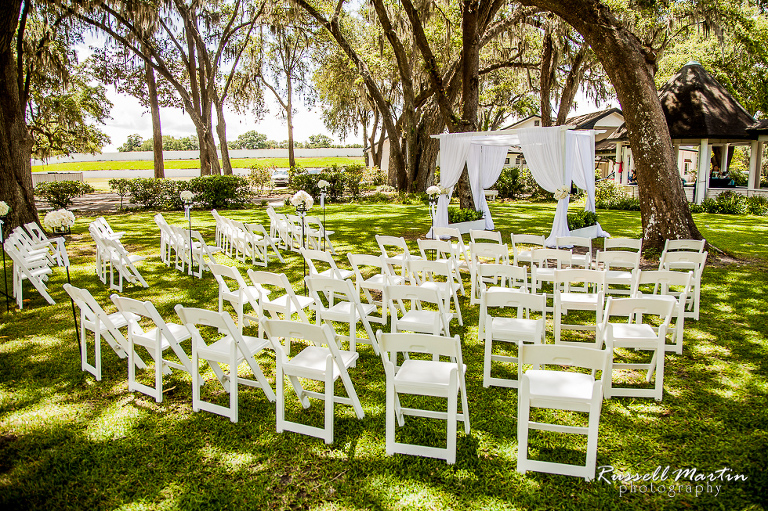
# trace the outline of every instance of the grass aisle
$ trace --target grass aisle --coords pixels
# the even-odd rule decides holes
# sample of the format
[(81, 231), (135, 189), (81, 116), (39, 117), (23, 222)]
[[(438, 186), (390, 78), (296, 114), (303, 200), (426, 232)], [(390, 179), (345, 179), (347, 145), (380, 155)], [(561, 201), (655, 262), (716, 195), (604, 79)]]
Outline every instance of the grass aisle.
[[(749, 478), (745, 481), (718, 482), (720, 493), (682, 489), (682, 493), (620, 493), (620, 485), (545, 474), (517, 474), (516, 389), (482, 388), (483, 347), (477, 340), (478, 307), (462, 301), (465, 327), (452, 323), (451, 332), (462, 336), (472, 428), (471, 435), (459, 434), (456, 466), (432, 459), (385, 455), (384, 374), (380, 358), (363, 344), (357, 366), (349, 371), (366, 415), (359, 421), (350, 406), (336, 406), (335, 442), (327, 447), (321, 440), (275, 430), (275, 408), (258, 389), (240, 386), (239, 424), (206, 412), (191, 412), (191, 376), (175, 371), (165, 378), (163, 403), (127, 390), (126, 363), (104, 345), (102, 382), (81, 371), (70, 305), (62, 286), (67, 274), (55, 267), (49, 286), (57, 305), (50, 306), (25, 284), (25, 296), (30, 299), (24, 310), (0, 315), (0, 509), (586, 509), (764, 509), (768, 498), (768, 437), (765, 410), (768, 403), (768, 229), (764, 218), (694, 215), (703, 235), (739, 261), (709, 265), (703, 275), (701, 320), (686, 322), (684, 354), (667, 354), (664, 400), (617, 398), (605, 401), (601, 417), (597, 465), (612, 465), (618, 472), (647, 473), (659, 466), (710, 473), (726, 467)], [(152, 301), (166, 320), (178, 321), (173, 310), (175, 303), (216, 309), (218, 288), (209, 272), (200, 281), (166, 267), (158, 260), (159, 234), (149, 211), (108, 216), (115, 231), (127, 231), (122, 241), (129, 250), (148, 257), (139, 267), (151, 288), (126, 287), (123, 295)], [(428, 230), (429, 218), (424, 205), (329, 205), (327, 226), (334, 231), (338, 265), (347, 269), (346, 252), (378, 253), (373, 234), (404, 235), (414, 251), (417, 238)], [(88, 288), (109, 313), (114, 311), (107, 289), (94, 274), (94, 247), (87, 229), (89, 218), (79, 218), (68, 244), (73, 285)], [(491, 206), (495, 222), (507, 241), (510, 232), (548, 235), (554, 204), (495, 204)], [(585, 442), (541, 432), (531, 436), (531, 454), (555, 461), (581, 462)], [(411, 417), (397, 438), (438, 445), (446, 440), (444, 426)], [(614, 236), (639, 236), (639, 213), (600, 212), (601, 225)], [(322, 425), (323, 406), (316, 402), (304, 411), (292, 394), (287, 394), (288, 419)], [(286, 253), (286, 264), (271, 262), (269, 271), (285, 272), (299, 292), (303, 263), (297, 255)], [(212, 243), (215, 224), (209, 212), (195, 210), (192, 224)], [(268, 223), (266, 212), (260, 209), (221, 212), (236, 219)], [(274, 388), (274, 356), (264, 351), (257, 359)], [(203, 388), (209, 399), (227, 399), (221, 387), (210, 384)], [(185, 224), (182, 212), (163, 213), (169, 223)], [(236, 265), (244, 276), (248, 266), (219, 255), (219, 262)]]

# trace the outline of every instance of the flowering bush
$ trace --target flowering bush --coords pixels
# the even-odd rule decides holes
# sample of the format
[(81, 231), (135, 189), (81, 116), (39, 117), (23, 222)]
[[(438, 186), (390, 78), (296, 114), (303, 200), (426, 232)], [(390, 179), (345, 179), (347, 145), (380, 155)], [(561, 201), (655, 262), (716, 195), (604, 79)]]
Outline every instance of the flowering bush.
[(10, 208), (5, 201), (0, 201), (0, 217), (3, 217), (7, 215), (10, 210)]
[(305, 210), (309, 210), (312, 206), (314, 202), (313, 198), (304, 190), (300, 190), (294, 194), (290, 200), (291, 204), (298, 209), (302, 204)]
[(69, 211), (65, 209), (60, 209), (58, 210), (53, 210), (47, 213), (44, 219), (45, 226), (50, 230), (60, 230), (67, 229), (73, 226), (75, 222), (75, 216)]
[(569, 196), (569, 192), (567, 188), (565, 187), (561, 187), (557, 189), (556, 189), (554, 193), (554, 198), (559, 201), (565, 199)]

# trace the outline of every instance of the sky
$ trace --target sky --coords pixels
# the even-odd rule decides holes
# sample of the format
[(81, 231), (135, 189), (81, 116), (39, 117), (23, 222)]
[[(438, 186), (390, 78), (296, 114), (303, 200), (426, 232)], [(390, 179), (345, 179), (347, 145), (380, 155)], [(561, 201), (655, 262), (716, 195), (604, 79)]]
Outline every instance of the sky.
[[(129, 135), (138, 134), (145, 140), (152, 138), (152, 121), (150, 112), (141, 106), (138, 100), (128, 95), (116, 93), (114, 86), (107, 86), (107, 96), (113, 104), (111, 117), (101, 129), (110, 137), (111, 143), (103, 148), (103, 152), (116, 152), (118, 147), (125, 143)], [(269, 110), (261, 120), (254, 119), (253, 115), (242, 115), (225, 108), (225, 120), (227, 124), (227, 139), (232, 142), (240, 135), (250, 130), (266, 134), (268, 139), (278, 141), (287, 140), (287, 122), (279, 115), (280, 107), (269, 93), (265, 93)], [(298, 101), (298, 111), (294, 117), (294, 140), (301, 142), (307, 141), (310, 135), (323, 134), (331, 137), (335, 143), (359, 143), (365, 146), (361, 131), (343, 141), (329, 131), (322, 122), (322, 114), (319, 103), (311, 110), (307, 110), (302, 101)], [(161, 108), (161, 125), (163, 135), (170, 135), (176, 137), (186, 137), (196, 133), (194, 126), (189, 117), (179, 108)], [(91, 53), (90, 47), (103, 44), (103, 39), (90, 35), (77, 48), (79, 61), (84, 61)], [(576, 98), (577, 109), (569, 115), (579, 115), (599, 110), (581, 91)], [(600, 105), (600, 110), (618, 106), (617, 101)], [(516, 119), (509, 119), (504, 125), (511, 123)]]

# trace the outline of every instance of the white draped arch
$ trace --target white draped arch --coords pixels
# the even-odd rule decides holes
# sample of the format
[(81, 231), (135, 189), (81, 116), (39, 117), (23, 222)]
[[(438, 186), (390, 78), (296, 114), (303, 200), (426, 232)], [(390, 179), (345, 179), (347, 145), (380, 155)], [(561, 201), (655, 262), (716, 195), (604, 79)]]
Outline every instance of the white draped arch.
[[(572, 181), (587, 192), (586, 210), (594, 211), (594, 131), (574, 131), (562, 126), (487, 132), (460, 133), (436, 135), (440, 142), (440, 186), (449, 192), (439, 197), (434, 225), (441, 228), (448, 225), (447, 209), (454, 186), (458, 181), (465, 164), (468, 170), (470, 183), (476, 208), (484, 212), (486, 229), (493, 229), (494, 225), (483, 191), (493, 186), (501, 172), (510, 146), (520, 146), (534, 178), (541, 187), (553, 194), (559, 187), (569, 189)], [(559, 200), (550, 235), (547, 239), (547, 246), (556, 245), (556, 236), (568, 236), (567, 213), (569, 198)], [(598, 235), (604, 235), (603, 230), (598, 226)]]

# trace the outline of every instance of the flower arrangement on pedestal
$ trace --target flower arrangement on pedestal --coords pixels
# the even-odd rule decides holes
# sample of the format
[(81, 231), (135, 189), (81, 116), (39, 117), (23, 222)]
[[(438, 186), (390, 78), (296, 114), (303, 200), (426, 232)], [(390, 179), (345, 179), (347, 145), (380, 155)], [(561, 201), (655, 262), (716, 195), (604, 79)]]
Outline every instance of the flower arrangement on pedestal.
[(56, 233), (68, 233), (75, 222), (75, 217), (73, 213), (65, 209), (60, 209), (58, 210), (53, 210), (47, 213), (43, 222), (48, 229)]
[(180, 193), (180, 196), (181, 200), (185, 203), (191, 203), (193, 199), (193, 192), (188, 190), (185, 190)]
[(554, 193), (554, 198), (559, 201), (567, 198), (570, 194), (569, 195), (569, 190), (565, 187), (561, 187), (557, 189), (556, 189)]
[(10, 210), (10, 206), (4, 201), (0, 201), (0, 217), (4, 217), (8, 214)]
[(290, 201), (293, 206), (297, 209), (297, 212), (303, 213), (307, 211), (311, 208), (314, 203), (313, 199), (305, 190), (300, 190), (291, 197)]

